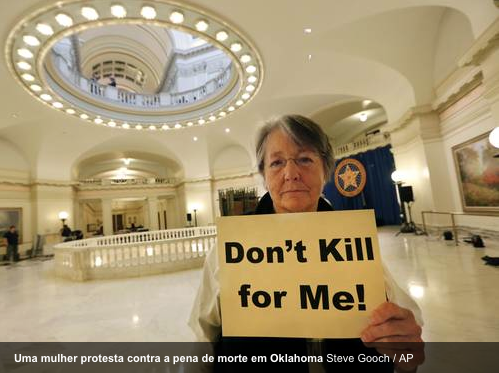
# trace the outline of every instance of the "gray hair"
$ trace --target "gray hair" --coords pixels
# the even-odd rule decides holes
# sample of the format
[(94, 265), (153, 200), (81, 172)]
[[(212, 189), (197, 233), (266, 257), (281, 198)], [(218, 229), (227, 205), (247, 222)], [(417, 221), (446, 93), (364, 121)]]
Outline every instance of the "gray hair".
[(334, 166), (334, 158), (331, 145), (327, 136), (320, 126), (311, 120), (301, 115), (285, 115), (267, 121), (258, 133), (256, 145), (256, 153), (259, 172), (264, 176), (264, 163), (267, 137), (274, 131), (279, 129), (285, 132), (298, 146), (310, 148), (316, 151), (322, 158), (324, 170), (325, 180), (329, 182)]

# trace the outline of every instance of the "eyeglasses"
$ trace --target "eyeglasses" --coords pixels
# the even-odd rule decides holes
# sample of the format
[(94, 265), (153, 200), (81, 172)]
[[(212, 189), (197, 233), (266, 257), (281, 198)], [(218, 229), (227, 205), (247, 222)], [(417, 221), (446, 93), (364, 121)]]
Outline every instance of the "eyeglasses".
[(308, 156), (302, 156), (297, 158), (279, 158), (272, 160), (268, 166), (272, 171), (279, 171), (285, 168), (289, 160), (293, 160), (297, 167), (304, 170), (312, 168), (316, 162), (312, 157)]

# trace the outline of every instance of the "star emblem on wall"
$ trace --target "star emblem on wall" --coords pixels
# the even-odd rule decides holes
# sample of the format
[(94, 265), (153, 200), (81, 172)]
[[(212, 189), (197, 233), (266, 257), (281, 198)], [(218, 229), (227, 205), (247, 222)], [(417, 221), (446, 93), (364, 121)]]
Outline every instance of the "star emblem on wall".
[(337, 190), (344, 196), (349, 197), (353, 197), (361, 193), (365, 186), (366, 182), (366, 172), (364, 167), (360, 161), (352, 158), (348, 158), (341, 161), (336, 168), (334, 179)]

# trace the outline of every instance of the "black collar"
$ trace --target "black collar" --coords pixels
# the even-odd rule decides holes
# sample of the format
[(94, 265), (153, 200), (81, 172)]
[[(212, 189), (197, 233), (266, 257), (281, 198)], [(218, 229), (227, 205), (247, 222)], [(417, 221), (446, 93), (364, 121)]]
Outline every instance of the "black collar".
[[(273, 202), (269, 193), (267, 192), (260, 200), (253, 214), (274, 214), (275, 212), (273, 205)], [(318, 207), (317, 211), (332, 211), (333, 209), (330, 203), (324, 198), (320, 196), (318, 203)]]

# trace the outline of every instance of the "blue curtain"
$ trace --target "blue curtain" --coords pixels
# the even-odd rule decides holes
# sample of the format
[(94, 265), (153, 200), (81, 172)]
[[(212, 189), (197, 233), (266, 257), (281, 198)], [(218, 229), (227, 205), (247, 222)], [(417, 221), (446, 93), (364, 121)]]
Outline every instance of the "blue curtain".
[[(354, 197), (344, 197), (338, 191), (334, 183), (334, 175), (324, 188), (324, 195), (332, 204), (335, 210), (375, 209), (376, 222), (378, 226), (385, 225), (396, 225), (400, 224), (400, 208), (397, 199), (395, 186), (391, 179), (391, 174), (395, 169), (393, 156), (390, 150), (391, 146), (390, 145), (365, 152), (346, 157), (353, 158), (361, 162), (366, 169), (367, 179), (365, 187), (362, 193)], [(343, 160), (345, 158), (337, 160), (337, 164)]]

